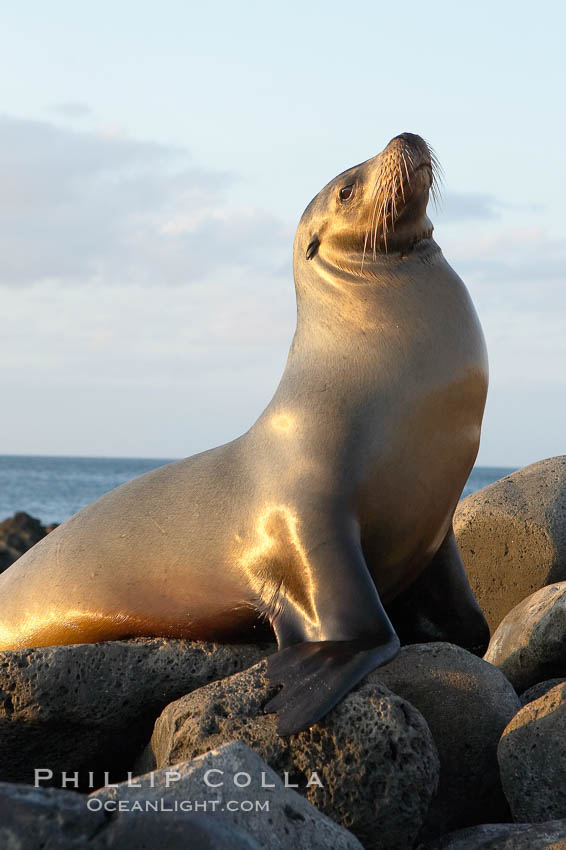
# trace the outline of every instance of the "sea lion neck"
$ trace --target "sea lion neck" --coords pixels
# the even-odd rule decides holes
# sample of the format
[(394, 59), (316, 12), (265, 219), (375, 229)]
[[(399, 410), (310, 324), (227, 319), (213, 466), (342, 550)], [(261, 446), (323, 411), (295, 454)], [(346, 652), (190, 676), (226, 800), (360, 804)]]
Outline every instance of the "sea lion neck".
[(401, 314), (404, 310), (403, 303), (411, 295), (411, 290), (429, 266), (431, 272), (438, 265), (445, 262), (440, 248), (432, 238), (420, 242), (405, 254), (395, 253), (370, 257), (361, 271), (360, 254), (343, 255), (338, 264), (335, 257), (328, 261), (322, 249), (315, 261), (307, 266), (301, 264), (295, 271), (295, 282), (297, 305), (297, 328), (295, 338), (303, 349), (317, 349), (321, 346), (350, 346), (352, 340), (383, 332), (384, 316), (394, 313), (396, 303)]

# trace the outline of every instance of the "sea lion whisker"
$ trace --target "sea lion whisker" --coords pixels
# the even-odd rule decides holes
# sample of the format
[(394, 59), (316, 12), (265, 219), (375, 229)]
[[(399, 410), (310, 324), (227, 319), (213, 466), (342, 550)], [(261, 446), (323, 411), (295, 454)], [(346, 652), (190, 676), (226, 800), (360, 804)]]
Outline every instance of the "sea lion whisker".
[(377, 253), (377, 230), (379, 226), (380, 216), (378, 209), (378, 202), (382, 199), (380, 194), (376, 199), (375, 212), (371, 222), (372, 232), (371, 244), (373, 251), (373, 259), (375, 260)]
[(376, 255), (377, 245), (377, 234), (378, 226), (381, 224), (384, 243), (385, 245), (385, 251), (387, 254), (387, 236), (388, 228), (386, 207), (387, 203), (387, 196), (384, 194), (375, 228), (374, 251), (374, 255)]
[(431, 193), (434, 205), (436, 210), (440, 209), (441, 203), (441, 196), (435, 183), (433, 182), (431, 189)]
[[(381, 191), (382, 193), (381, 186), (378, 192), (377, 192), (371, 218), (370, 225), (372, 236), (370, 244), (373, 250), (374, 258), (375, 260), (376, 250), (376, 239), (377, 229), (379, 225), (378, 205), (382, 196)], [(375, 223), (375, 234), (374, 231), (374, 221)], [(377, 214), (377, 220), (375, 219)]]
[(380, 172), (376, 177), (370, 198), (372, 199), (377, 196), (379, 185), (380, 187), (381, 182), (380, 177)]
[(431, 150), (432, 177), (431, 194), (436, 211), (441, 207), (442, 199), (443, 172), (442, 167), (435, 153)]
[(430, 157), (433, 174), (434, 179), (440, 184), (444, 183), (444, 171), (437, 154), (433, 147), (429, 143), (425, 141)]
[(402, 151), (401, 154), (403, 162), (405, 166), (405, 169), (408, 183), (410, 184), (410, 177), (407, 164), (405, 153), (406, 152)]
[(366, 228), (365, 237), (364, 239), (363, 250), (361, 265), (361, 272), (363, 272), (364, 263), (365, 259), (367, 244), (369, 233), (369, 228)]
[[(368, 228), (372, 233), (373, 231), (374, 222), (377, 211), (377, 208), (379, 200), (379, 195), (376, 191), (375, 199), (373, 205), (370, 221), (368, 225)], [(370, 243), (373, 248), (373, 236)]]
[(391, 192), (391, 225), (392, 233), (395, 229), (395, 221), (397, 217), (396, 194), (396, 177), (394, 177), (393, 180)]
[(371, 231), (373, 227), (373, 219), (378, 200), (378, 195), (377, 197), (379, 182), (376, 178), (370, 196), (370, 200), (372, 203), (372, 211), (370, 219), (367, 226), (367, 231)]
[(399, 163), (398, 166), (399, 183), (400, 185), (403, 202), (405, 203), (405, 193), (404, 188), (402, 171), (401, 167), (401, 163)]

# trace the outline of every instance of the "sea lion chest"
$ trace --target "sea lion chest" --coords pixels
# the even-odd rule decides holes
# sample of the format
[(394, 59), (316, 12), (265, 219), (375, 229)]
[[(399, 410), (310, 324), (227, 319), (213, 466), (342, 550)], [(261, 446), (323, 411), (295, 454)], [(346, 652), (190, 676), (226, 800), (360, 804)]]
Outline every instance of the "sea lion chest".
[(488, 363), (483, 332), (465, 285), (438, 252), (435, 261), (381, 292), (376, 311), (381, 319), (375, 333), (374, 386), (367, 388), (366, 403), (356, 407), (365, 417), (354, 411), (352, 432), (359, 434), (356, 501), (364, 549), (378, 587), (386, 600), (412, 581), (434, 555), (448, 531), (452, 515), (477, 454), (488, 383)]
[(318, 327), (302, 328), (296, 343), (299, 363), (290, 362), (284, 380), (267, 413), (271, 422), (297, 425), (293, 441), (285, 434), (291, 452), (283, 466), (296, 475), (300, 465), (318, 478), (317, 491), (341, 504), (343, 511), (351, 510), (359, 523), (364, 551), (377, 586), (386, 598), (408, 584), (429, 561), (447, 533), (454, 510), (477, 453), (488, 382), (487, 356), (482, 329), (466, 288), (433, 243), (432, 255), (392, 262), (380, 276), (349, 289), (347, 279), (334, 297), (333, 323), (325, 322), (324, 299)]

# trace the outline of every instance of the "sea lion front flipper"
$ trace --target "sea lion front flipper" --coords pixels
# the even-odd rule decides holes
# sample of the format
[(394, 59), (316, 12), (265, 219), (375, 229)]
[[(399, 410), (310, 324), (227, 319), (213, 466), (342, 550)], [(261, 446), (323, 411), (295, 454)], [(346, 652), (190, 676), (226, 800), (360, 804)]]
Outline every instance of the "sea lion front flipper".
[(286, 648), (269, 657), (267, 663), (267, 676), (272, 684), (282, 684), (284, 688), (264, 707), (267, 713), (278, 712), (277, 732), (285, 737), (307, 728), (322, 718), (368, 673), (375, 668), (390, 661), (397, 653), (400, 645), (397, 637), (393, 632), (388, 643), (368, 648), (367, 643), (352, 641), (326, 641), (297, 644)]
[(489, 627), (481, 609), (472, 592), (453, 531), (452, 526), (433, 559), (409, 590), (388, 607), (388, 613), (403, 644), (412, 643), (442, 641), (453, 643), (481, 656), (485, 653), (490, 637)]
[(266, 706), (268, 712), (279, 712), (279, 733), (288, 735), (306, 728), (319, 720), (372, 669), (391, 660), (398, 652), (400, 643), (381, 601), (375, 584), (367, 566), (357, 534), (357, 529), (354, 525), (326, 531), (319, 526), (315, 537), (307, 536), (302, 547), (303, 557), (295, 563), (287, 563), (285, 572), (275, 594), (269, 594), (272, 602), (269, 618), (278, 640), (279, 651), (267, 659), (267, 676), (272, 684), (280, 684), (284, 687)]

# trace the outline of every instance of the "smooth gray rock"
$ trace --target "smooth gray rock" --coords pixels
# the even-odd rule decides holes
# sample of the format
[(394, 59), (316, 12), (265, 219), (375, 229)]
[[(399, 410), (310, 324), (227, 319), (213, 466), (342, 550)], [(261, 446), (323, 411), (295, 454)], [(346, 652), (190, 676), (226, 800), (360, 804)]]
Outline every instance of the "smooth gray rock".
[[(129, 803), (162, 800), (170, 806), (179, 801), (206, 803), (207, 812), (214, 810), (214, 814), (227, 817), (257, 840), (262, 848), (273, 850), (296, 850), (303, 847), (312, 850), (363, 850), (355, 837), (317, 810), (294, 790), (285, 787), (280, 777), (254, 752), (242, 742), (233, 742), (192, 760), (133, 779), (132, 784), (124, 783), (115, 788), (103, 788), (91, 795), (91, 801), (112, 802), (116, 805), (121, 800)], [(142, 787), (131, 787), (135, 783)]]
[(521, 705), (524, 706), (536, 700), (558, 685), (566, 682), (566, 679), (562, 678), (556, 678), (537, 683), (522, 693), (520, 697)]
[(248, 834), (222, 815), (214, 815), (168, 812), (128, 813), (96, 811), (88, 808), (86, 797), (73, 792), (0, 783), (0, 847), (4, 850), (107, 850), (152, 850), (165, 847), (169, 850), (211, 850), (263, 850), (261, 846)]
[(524, 706), (511, 721), (503, 732), (498, 749), (498, 757), (504, 791), (509, 803), (514, 820), (518, 822), (541, 822), (558, 819), (566, 819), (566, 683), (557, 686), (535, 701)]
[(380, 682), (415, 706), (425, 718), (432, 733), (440, 757), (440, 781), (438, 791), (431, 803), (421, 833), (421, 838), (432, 838), (457, 828), (484, 822), (504, 820), (508, 814), (508, 807), (502, 790), (497, 759), (497, 746), (502, 732), (521, 706), (514, 689), (498, 669), (463, 649), (447, 643), (430, 643), (405, 646), (391, 663), (374, 671), (365, 680), (369, 682)]
[(141, 814), (116, 814), (103, 831), (87, 844), (89, 850), (264, 850), (265, 845), (260, 845), (251, 835), (224, 816), (201, 813), (145, 812)]
[(522, 469), (469, 496), (458, 505), (454, 520), (454, 528), (459, 547), (473, 590), (493, 632), (509, 611), (533, 592), (548, 584), (566, 580), (566, 456), (560, 456), (544, 460)]
[(544, 587), (529, 596), (510, 611), (502, 621), (493, 635), (484, 659), (499, 667), (520, 693), (536, 683), (555, 677), (566, 677), (566, 581)]
[[(156, 722), (150, 748), (158, 768), (170, 765), (235, 740), (247, 742), (281, 777), (287, 772), (299, 785), (298, 789), (318, 809), (355, 834), (366, 848), (406, 849), (411, 846), (422, 824), (438, 779), (438, 756), (429, 728), (418, 710), (377, 682), (366, 682), (346, 696), (328, 716), (308, 730), (285, 739), (276, 734), (276, 716), (263, 714), (263, 706), (277, 691), (264, 679), (265, 661), (253, 668), (202, 688), (169, 705)], [(306, 785), (313, 770), (317, 772), (324, 785)]]
[(56, 784), (62, 771), (79, 771), (82, 777), (89, 770), (123, 778), (138, 753), (150, 737), (154, 720), (169, 702), (210, 681), (246, 668), (275, 648), (271, 645), (226, 645), (162, 639), (131, 640), (0, 652), (0, 780), (33, 783), (35, 767), (53, 769)]
[(552, 850), (564, 850), (566, 846), (566, 820), (559, 820), (544, 823), (530, 824), (489, 824), (456, 831), (424, 845), (419, 845), (418, 850)]

